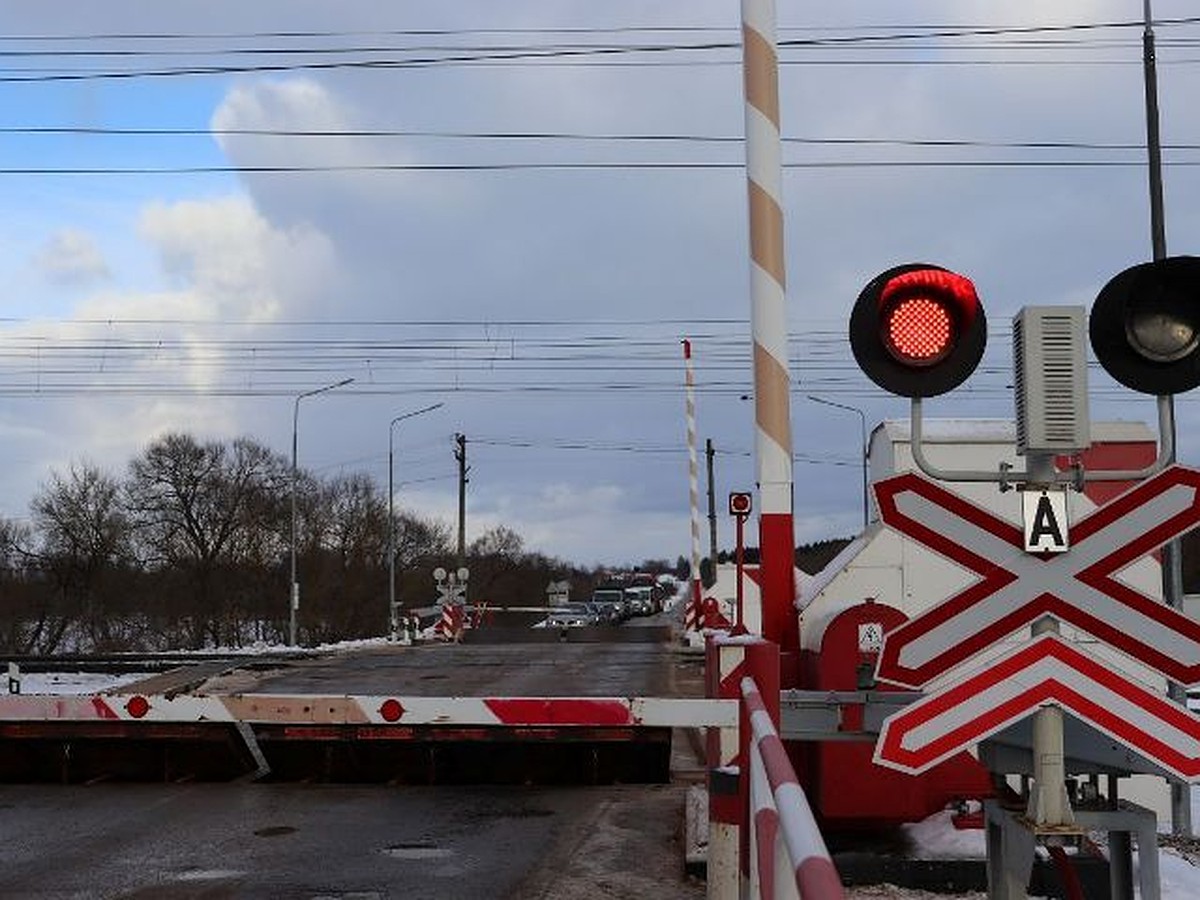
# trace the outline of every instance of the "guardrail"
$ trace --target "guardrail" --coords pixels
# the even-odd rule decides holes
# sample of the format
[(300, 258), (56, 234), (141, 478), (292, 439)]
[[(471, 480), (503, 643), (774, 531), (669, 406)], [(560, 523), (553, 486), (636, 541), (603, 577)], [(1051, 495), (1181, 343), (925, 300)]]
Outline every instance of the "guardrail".
[(842, 900), (844, 894), (842, 884), (779, 735), (753, 678), (744, 676), (741, 682), (742, 700), (746, 707), (752, 736), (747, 752), (749, 771), (750, 886), (752, 897), (805, 900)]
[(778, 731), (781, 705), (779, 646), (754, 635), (709, 634), (706, 647), (706, 695), (738, 703), (737, 727), (709, 727), (707, 740), (709, 803), (707, 861), (709, 900), (777, 900), (844, 900), (843, 887)]

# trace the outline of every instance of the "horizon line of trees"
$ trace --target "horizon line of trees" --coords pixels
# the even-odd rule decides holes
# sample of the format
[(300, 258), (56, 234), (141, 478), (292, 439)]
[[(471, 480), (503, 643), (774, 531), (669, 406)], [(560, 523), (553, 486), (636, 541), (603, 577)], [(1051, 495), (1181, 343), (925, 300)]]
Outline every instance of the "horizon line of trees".
[[(9, 653), (104, 652), (276, 643), (287, 640), (292, 530), (292, 471), (288, 459), (250, 438), (202, 442), (183, 432), (160, 436), (131, 461), (120, 478), (86, 461), (72, 462), (65, 472), (53, 471), (30, 502), (29, 524), (0, 516), (0, 648)], [(342, 474), (326, 479), (298, 469), (295, 488), (297, 572), (302, 591), (298, 622), (300, 643), (311, 644), (386, 634), (390, 541), (387, 494), (365, 473)], [(500, 525), (484, 533), (467, 547), (471, 595), (501, 605), (544, 603), (548, 582), (566, 580), (583, 592), (599, 574), (535, 553), (525, 553), (519, 534)], [(449, 525), (399, 509), (393, 513), (397, 599), (406, 610), (435, 603), (432, 569), (455, 562)]]

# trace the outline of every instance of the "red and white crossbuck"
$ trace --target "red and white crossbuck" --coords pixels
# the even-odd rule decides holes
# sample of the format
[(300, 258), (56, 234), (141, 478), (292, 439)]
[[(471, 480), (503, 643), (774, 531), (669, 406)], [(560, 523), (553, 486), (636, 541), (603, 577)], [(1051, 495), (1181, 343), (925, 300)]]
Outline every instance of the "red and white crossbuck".
[[(886, 636), (876, 672), (879, 680), (919, 689), (1048, 614), (1070, 624), (1174, 680), (1188, 685), (1200, 683), (1200, 624), (1119, 580), (1116, 575), (1135, 561), (1200, 524), (1200, 471), (1174, 466), (1145, 481), (1075, 523), (1070, 530), (1071, 550), (1060, 554), (1026, 554), (1022, 530), (963, 497), (911, 472), (876, 483), (876, 494), (883, 523), (980, 576), (965, 589), (907, 622)], [(969, 701), (961, 681), (890, 717), (876, 747), (876, 762), (906, 771), (921, 771), (1027, 715), (1045, 702), (1056, 702), (1134, 750), (1187, 780), (1200, 780), (1200, 748), (1187, 743), (1200, 737), (1200, 719), (1056, 639), (1034, 641), (992, 663), (968, 682), (987, 700)], [(1101, 698), (1106, 716), (1078, 700)]]

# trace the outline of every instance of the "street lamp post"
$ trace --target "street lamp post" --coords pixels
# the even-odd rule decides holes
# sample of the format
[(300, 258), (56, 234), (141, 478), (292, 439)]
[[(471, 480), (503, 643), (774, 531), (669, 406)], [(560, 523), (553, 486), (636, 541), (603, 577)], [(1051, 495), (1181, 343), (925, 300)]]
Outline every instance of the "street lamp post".
[(399, 422), (437, 409), (443, 406), (442, 401), (423, 408), (396, 416), (391, 421), (389, 427), (388, 458), (388, 491), (389, 555), (389, 632), (391, 640), (396, 640), (398, 636), (399, 622), (398, 607), (395, 594), (395, 524), (393, 510), (394, 487), (393, 483), (394, 439), (394, 427)]
[(300, 399), (323, 393), (352, 383), (354, 378), (347, 378), (320, 388), (300, 393), (294, 399), (291, 468), (291, 525), (290, 558), (289, 635), (289, 645), (295, 646), (297, 642), (297, 617), (300, 599), (300, 591), (297, 570), (297, 482), (298, 416)]
[(855, 413), (860, 417), (861, 431), (861, 464), (863, 529), (867, 527), (869, 519), (868, 499), (869, 493), (868, 464), (868, 453), (866, 417), (862, 409), (833, 401), (814, 395), (806, 395), (807, 399), (817, 403)]

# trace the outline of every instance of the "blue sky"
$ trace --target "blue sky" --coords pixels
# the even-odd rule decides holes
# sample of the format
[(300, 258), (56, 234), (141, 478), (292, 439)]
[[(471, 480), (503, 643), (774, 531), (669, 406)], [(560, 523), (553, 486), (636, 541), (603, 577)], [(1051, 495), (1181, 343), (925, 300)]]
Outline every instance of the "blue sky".
[[(449, 62), (417, 68), (361, 68), (0, 83), (0, 168), (222, 168), (211, 174), (0, 175), (0, 274), (7, 287), (0, 338), (13, 352), (0, 369), (0, 514), (18, 518), (47, 474), (83, 457), (117, 470), (163, 430), (185, 429), (207, 438), (248, 434), (286, 453), (294, 394), (352, 376), (352, 387), (303, 402), (300, 462), (323, 474), (362, 469), (386, 484), (387, 424), (393, 416), (440, 400), (445, 406), (399, 431), (401, 505), (449, 520), (455, 507), (452, 434), (467, 433), (472, 467), (468, 536), (501, 521), (523, 533), (530, 547), (586, 564), (688, 553), (681, 338), (694, 340), (699, 434), (719, 447), (717, 496), (753, 486), (749, 353), (744, 179), (740, 144), (697, 140), (743, 133), (737, 50), (674, 51), (609, 59)], [(943, 264), (975, 278), (993, 327), (986, 363), (962, 393), (932, 403), (926, 415), (1010, 417), (1008, 321), (1023, 303), (1089, 303), (1111, 275), (1150, 256), (1143, 154), (1096, 145), (1043, 151), (995, 144), (1038, 141), (1136, 145), (1144, 139), (1139, 29), (1091, 29), (1003, 37), (932, 34), (973, 28), (1137, 22), (1141, 2), (859, 2), (778, 4), (781, 38), (859, 39), (857, 46), (783, 49), (782, 84), (785, 184), (798, 540), (852, 534), (858, 519), (858, 416), (803, 400), (809, 392), (862, 409), (870, 422), (907, 415), (907, 405), (876, 390), (853, 366), (844, 337), (847, 312), (862, 285), (880, 270), (914, 259)], [(737, 41), (738, 3), (706, 2), (200, 3), (111, 2), (93, 6), (53, 0), (6, 10), (6, 32), (42, 40), (0, 39), (9, 78), (71, 70), (294, 63), (282, 50), (343, 49), (340, 59), (457, 56), (583, 43), (680, 45)], [(1198, 143), (1196, 23), (1159, 27), (1163, 137), (1169, 145)], [(1195, 253), (1200, 235), (1194, 151), (1168, 150), (1167, 199), (1169, 249)], [(1154, 420), (1153, 403), (1118, 391), (1098, 372), (1093, 417)], [(76, 368), (71, 392), (53, 392), (52, 353), (85, 336), (103, 347), (98, 358), (64, 357)], [(359, 165), (527, 165), (542, 161), (604, 168), (365, 172)], [(37, 127), (190, 129), (190, 135), (25, 134)], [(1182, 459), (1200, 456), (1194, 400), (1180, 399)], [(493, 132), (623, 136), (624, 140), (478, 138)], [(1157, 0), (1154, 14), (1165, 21), (1195, 12), (1184, 0)], [(251, 169), (273, 166), (335, 166), (336, 172), (272, 174)], [(895, 142), (962, 139), (990, 146), (925, 148)], [(305, 354), (279, 357), (285, 341), (300, 342)], [(674, 168), (621, 168), (618, 163), (667, 163)], [(134, 353), (134, 341), (168, 349)], [(675, 141), (633, 141), (650, 133)]]

